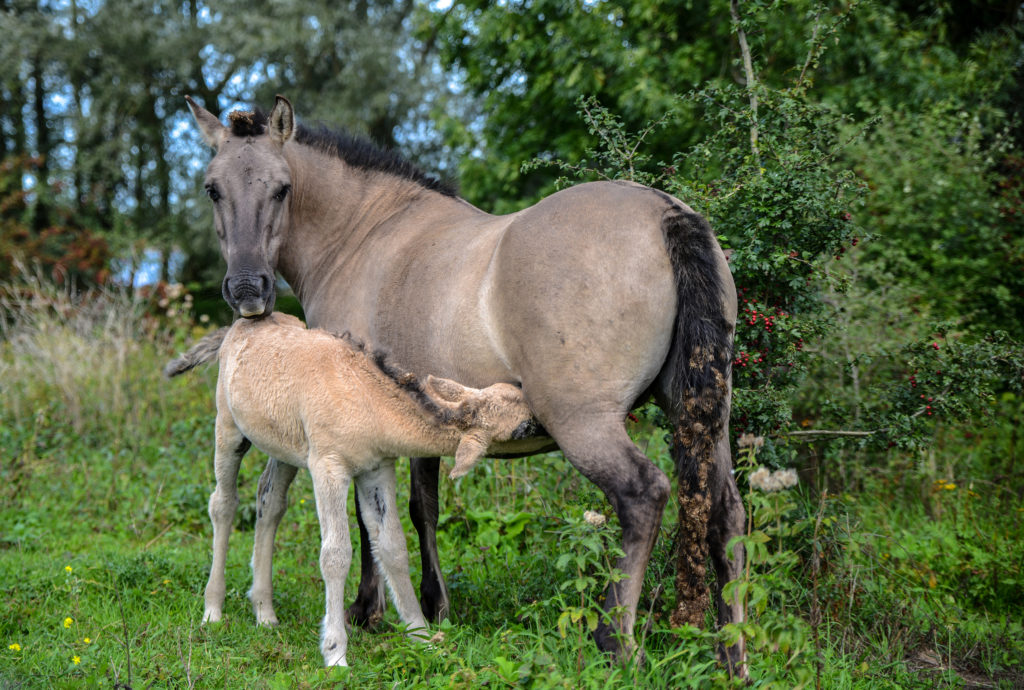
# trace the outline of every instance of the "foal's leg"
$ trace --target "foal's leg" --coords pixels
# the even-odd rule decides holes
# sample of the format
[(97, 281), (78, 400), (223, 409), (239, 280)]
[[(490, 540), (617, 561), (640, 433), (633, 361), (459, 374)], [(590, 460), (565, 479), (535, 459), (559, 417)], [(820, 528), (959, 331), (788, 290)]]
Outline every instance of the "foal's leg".
[[(436, 531), (438, 520), (438, 482), (440, 458), (410, 458), (410, 516), (419, 536), (422, 571), (420, 604), (424, 615), (428, 620), (439, 621), (447, 617), (450, 607), (449, 595), (440, 567), (436, 539)], [(361, 569), (359, 588), (356, 599), (348, 610), (349, 621), (356, 625), (371, 627), (382, 617), (385, 606), (383, 588), (384, 584), (374, 566), (370, 544), (357, 491), (356, 496), (357, 517), (360, 535)]]
[(344, 610), (344, 587), (351, 563), (352, 553), (348, 523), (346, 502), (350, 480), (347, 469), (338, 458), (311, 458), (309, 464), (312, 479), (321, 534), (320, 566), (325, 586), (326, 607), (321, 632), (321, 649), (324, 659), (325, 666), (346, 666), (347, 638)]
[(427, 626), (410, 579), (407, 546), (398, 515), (397, 506), (394, 460), (385, 461), (377, 468), (356, 477), (356, 490), (373, 553), (373, 557), (390, 589), (400, 617), (408, 626), (410, 636), (420, 640)]
[(384, 584), (374, 564), (370, 540), (364, 520), (358, 491), (355, 491), (355, 503), (357, 522), (360, 538), (360, 578), (356, 598), (346, 613), (348, 621), (354, 625), (371, 629), (383, 618), (385, 603), (383, 588)]
[(256, 521), (252, 562), (253, 582), (249, 596), (258, 625), (275, 626), (279, 623), (273, 607), (272, 594), (272, 565), (275, 535), (287, 507), (287, 491), (297, 473), (297, 468), (289, 464), (277, 461), (271, 458), (259, 480), (257, 517)]
[(219, 412), (216, 420), (214, 469), (216, 480), (216, 487), (209, 500), (209, 513), (213, 527), (213, 556), (209, 578), (205, 591), (205, 606), (203, 622), (219, 622), (222, 617), (225, 594), (225, 569), (229, 538), (238, 504), (237, 477), (241, 459), (250, 446), (250, 442), (244, 438), (228, 414)]

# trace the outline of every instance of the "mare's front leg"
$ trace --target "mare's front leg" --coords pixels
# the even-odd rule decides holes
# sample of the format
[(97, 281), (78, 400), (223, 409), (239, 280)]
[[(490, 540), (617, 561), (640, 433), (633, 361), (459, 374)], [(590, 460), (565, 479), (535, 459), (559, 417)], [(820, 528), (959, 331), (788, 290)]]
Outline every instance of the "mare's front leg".
[(360, 538), (360, 579), (355, 600), (346, 612), (348, 621), (355, 626), (373, 629), (383, 617), (385, 602), (383, 590), (384, 584), (374, 564), (369, 536), (363, 518), (363, 513), (358, 490), (355, 495), (355, 503), (357, 522)]
[(258, 502), (252, 561), (253, 583), (249, 595), (257, 625), (268, 626), (275, 626), (279, 623), (273, 607), (272, 586), (272, 566), (275, 535), (287, 507), (287, 492), (298, 471), (296, 467), (270, 458), (258, 484)]
[(412, 585), (409, 572), (407, 546), (398, 515), (396, 491), (395, 464), (393, 459), (384, 461), (376, 468), (356, 476), (356, 492), (364, 523), (367, 530), (373, 557), (391, 592), (401, 620), (407, 624), (410, 636), (421, 639), (427, 625)]
[(427, 620), (439, 622), (448, 616), (450, 608), (449, 594), (440, 567), (436, 536), (439, 514), (438, 487), (440, 458), (410, 458), (410, 516), (419, 536), (419, 544), (422, 567), (422, 576), (420, 590), (420, 603), (422, 611)]
[(225, 594), (225, 572), (229, 538), (238, 504), (237, 479), (241, 459), (251, 444), (240, 432), (228, 413), (219, 412), (216, 420), (214, 469), (216, 480), (216, 488), (210, 497), (208, 509), (213, 527), (213, 556), (210, 573), (204, 596), (205, 604), (203, 622), (218, 622), (222, 619)]
[(324, 659), (325, 666), (346, 666), (347, 634), (345, 626), (344, 587), (351, 563), (352, 552), (348, 524), (346, 502), (351, 475), (341, 459), (329, 457), (311, 458), (309, 464), (321, 534), (320, 566), (325, 587), (325, 613), (321, 628), (321, 649)]

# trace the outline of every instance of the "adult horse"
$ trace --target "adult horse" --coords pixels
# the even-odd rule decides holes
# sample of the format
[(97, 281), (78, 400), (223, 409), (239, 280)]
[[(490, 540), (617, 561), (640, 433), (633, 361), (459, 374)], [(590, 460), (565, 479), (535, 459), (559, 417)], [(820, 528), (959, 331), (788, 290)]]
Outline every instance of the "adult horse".
[[(205, 188), (214, 205), (214, 222), (227, 265), (222, 295), (243, 318), (259, 318), (273, 311), (276, 270), (292, 285), (311, 327), (348, 332), (375, 347), (390, 350), (396, 361), (417, 374), (443, 376), (477, 388), (504, 381), (519, 384), (534, 414), (551, 436), (501, 448), (518, 456), (556, 444), (571, 464), (602, 489), (620, 520), (623, 556), (616, 565), (627, 577), (608, 586), (603, 605), (610, 612), (594, 631), (597, 645), (623, 659), (634, 652), (633, 628), (644, 574), (671, 490), (667, 477), (633, 444), (624, 427), (627, 412), (653, 395), (675, 426), (672, 450), (679, 484), (680, 520), (674, 623), (702, 624), (708, 599), (704, 578), (709, 553), (717, 573), (718, 623), (742, 621), (742, 605), (722, 600), (722, 586), (742, 572), (742, 548), (727, 552), (728, 541), (743, 530), (744, 512), (732, 474), (727, 432), (736, 292), (726, 260), (707, 222), (682, 202), (662, 192), (628, 182), (598, 182), (569, 187), (520, 212), (498, 217), (477, 209), (400, 158), (347, 135), (297, 125), (291, 103), (279, 96), (270, 114), (233, 112), (227, 127), (191, 99), (187, 101), (204, 139), (216, 152), (207, 169)], [(428, 618), (446, 615), (448, 599), (436, 552), (438, 459), (413, 460), (411, 514), (420, 536), (423, 576), (420, 602)], [(274, 624), (270, 577), (273, 541), (295, 470), (271, 459), (260, 481), (251, 598), (259, 623)], [(364, 556), (361, 588), (349, 616), (361, 623), (384, 608), (370, 558)], [(732, 669), (743, 672), (741, 642), (724, 654)]]

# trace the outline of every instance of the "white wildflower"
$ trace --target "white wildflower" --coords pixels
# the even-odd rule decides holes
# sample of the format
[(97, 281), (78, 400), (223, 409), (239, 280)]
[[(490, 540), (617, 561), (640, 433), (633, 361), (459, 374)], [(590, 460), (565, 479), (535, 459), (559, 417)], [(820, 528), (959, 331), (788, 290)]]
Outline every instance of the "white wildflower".
[(776, 474), (778, 475), (782, 488), (787, 489), (796, 486), (798, 482), (798, 477), (796, 471), (791, 468), (778, 471)]
[(764, 444), (764, 438), (761, 436), (755, 436), (749, 433), (745, 433), (740, 436), (737, 443), (740, 448), (747, 447), (761, 448)]
[(589, 524), (595, 527), (600, 527), (604, 525), (606, 521), (606, 517), (601, 513), (588, 510), (583, 515), (585, 521)]
[(748, 481), (753, 488), (766, 492), (772, 492), (779, 491), (793, 487), (798, 483), (798, 477), (796, 471), (792, 469), (785, 469), (772, 472), (765, 467), (761, 466), (749, 476)]
[(752, 487), (763, 491), (770, 491), (767, 487), (767, 483), (770, 479), (772, 473), (766, 467), (761, 466), (750, 475), (748, 481)]

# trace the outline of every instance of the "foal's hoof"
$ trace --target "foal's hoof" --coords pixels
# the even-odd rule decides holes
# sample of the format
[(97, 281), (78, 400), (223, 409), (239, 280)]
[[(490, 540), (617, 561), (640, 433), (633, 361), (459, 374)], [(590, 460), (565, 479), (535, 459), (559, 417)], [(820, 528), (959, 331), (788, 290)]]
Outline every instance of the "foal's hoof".
[(325, 657), (325, 667), (348, 667), (345, 653), (332, 657)]
[(220, 623), (222, 619), (222, 611), (218, 609), (206, 609), (202, 621), (203, 625), (210, 623)]

